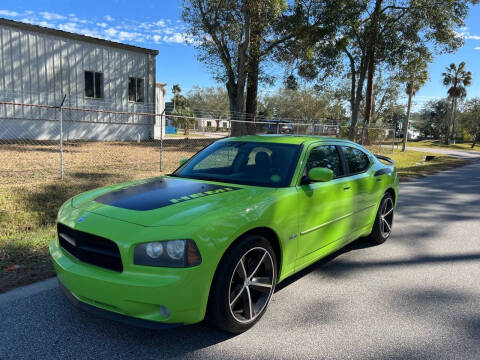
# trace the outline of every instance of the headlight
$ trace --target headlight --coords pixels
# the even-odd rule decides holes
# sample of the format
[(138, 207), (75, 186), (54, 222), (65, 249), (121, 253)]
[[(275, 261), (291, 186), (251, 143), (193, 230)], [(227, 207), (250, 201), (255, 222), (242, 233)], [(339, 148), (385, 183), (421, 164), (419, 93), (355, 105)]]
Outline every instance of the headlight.
[(140, 244), (135, 247), (134, 254), (134, 264), (139, 265), (165, 267), (189, 267), (197, 265), (201, 263), (201, 257), (195, 242), (191, 240), (172, 240), (168, 241), (162, 241)]

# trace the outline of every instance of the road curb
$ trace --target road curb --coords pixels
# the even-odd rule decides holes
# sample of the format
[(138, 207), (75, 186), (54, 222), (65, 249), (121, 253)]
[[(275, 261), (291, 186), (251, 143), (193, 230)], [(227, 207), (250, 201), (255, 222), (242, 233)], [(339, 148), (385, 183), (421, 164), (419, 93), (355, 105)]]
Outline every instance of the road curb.
[(3, 305), (9, 302), (14, 301), (18, 299), (23, 298), (37, 294), (58, 287), (57, 276), (49, 279), (38, 282), (17, 288), (11, 290), (3, 294), (0, 294), (0, 305)]

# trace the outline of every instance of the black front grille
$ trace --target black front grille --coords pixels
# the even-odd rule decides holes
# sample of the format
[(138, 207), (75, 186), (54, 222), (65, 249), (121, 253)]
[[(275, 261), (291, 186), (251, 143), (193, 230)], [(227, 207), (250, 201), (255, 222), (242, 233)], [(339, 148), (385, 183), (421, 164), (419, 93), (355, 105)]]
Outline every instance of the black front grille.
[(57, 228), (58, 237), (60, 246), (80, 261), (119, 272), (123, 272), (123, 267), (120, 254), (118, 247), (113, 241), (99, 236), (72, 229), (62, 224), (58, 223)]

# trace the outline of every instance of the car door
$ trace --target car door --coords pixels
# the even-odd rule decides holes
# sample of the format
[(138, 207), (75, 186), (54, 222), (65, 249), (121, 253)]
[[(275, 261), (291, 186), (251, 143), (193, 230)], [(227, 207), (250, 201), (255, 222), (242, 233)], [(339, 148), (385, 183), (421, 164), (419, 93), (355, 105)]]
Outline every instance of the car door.
[(316, 167), (325, 167), (331, 169), (334, 173), (334, 179), (327, 182), (304, 183), (297, 186), (298, 195), (299, 236), (297, 250), (297, 268), (317, 258), (321, 253), (320, 249), (342, 239), (351, 229), (349, 214), (353, 201), (352, 192), (348, 184), (350, 180), (345, 178), (346, 174), (339, 150), (334, 144), (329, 145), (313, 145), (309, 150), (303, 174), (305, 178), (310, 169)]
[(355, 146), (340, 145), (341, 154), (344, 159), (345, 167), (348, 173), (346, 178), (351, 189), (354, 200), (352, 208), (352, 236), (356, 237), (358, 232), (370, 225), (374, 219), (376, 212), (376, 207), (378, 200), (380, 188), (377, 184), (373, 173), (369, 171), (373, 162), (368, 154)]

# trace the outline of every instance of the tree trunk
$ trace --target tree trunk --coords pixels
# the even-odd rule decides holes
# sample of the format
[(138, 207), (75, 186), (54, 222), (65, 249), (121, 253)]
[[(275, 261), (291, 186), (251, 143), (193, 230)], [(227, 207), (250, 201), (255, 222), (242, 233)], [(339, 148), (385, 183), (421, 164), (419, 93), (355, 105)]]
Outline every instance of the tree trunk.
[(454, 98), (452, 114), (452, 128), (453, 144), (456, 144), (456, 130), (455, 124), (456, 118), (455, 114), (456, 115), (457, 100), (458, 99)]
[(260, 47), (262, 28), (263, 26), (261, 16), (261, 0), (255, 0), (251, 2), (249, 7), (251, 19), (250, 44), (248, 65), (247, 70), (248, 75), (247, 80), (246, 103), (246, 121), (248, 121), (246, 129), (248, 133), (252, 135), (256, 133), (256, 124), (255, 126), (257, 111), (258, 83), (259, 75), (260, 53)]
[(362, 100), (363, 89), (366, 73), (365, 60), (363, 56), (358, 74), (358, 81), (356, 90), (355, 97), (354, 105), (351, 111), (352, 112), (351, 117), (351, 123), (349, 133), (349, 140), (355, 141), (357, 133), (357, 129), (358, 117), (360, 109), (361, 100)]
[(363, 123), (361, 144), (368, 144), (368, 129), (372, 114), (373, 102), (373, 92), (375, 65), (375, 54), (373, 48), (367, 57), (368, 61), (367, 85), (366, 89), (365, 108), (365, 114)]
[(380, 16), (381, 10), (382, 0), (376, 0), (369, 31), (368, 45), (366, 53), (367, 68), (368, 68), (366, 95), (365, 100), (365, 113), (362, 132), (362, 143), (368, 143), (368, 126), (369, 126), (372, 114), (373, 102), (373, 91), (374, 81), (376, 48), (379, 29), (378, 18)]
[[(247, 86), (246, 103), (246, 121), (250, 122), (252, 123), (246, 123), (247, 127), (247, 132), (252, 135), (256, 133), (256, 124), (255, 126), (256, 119), (258, 100), (257, 101), (258, 93), (259, 62), (258, 45), (258, 40), (251, 39), (252, 43), (252, 47), (255, 47), (256, 51), (252, 48), (250, 53)], [(257, 44), (254, 46), (255, 41)]]
[(407, 110), (407, 117), (404, 126), (402, 146), (402, 152), (405, 152), (408, 138), (408, 131), (410, 118), (411, 110), (411, 106), (413, 94), (413, 83), (411, 87), (410, 85), (410, 90), (409, 94)]
[(446, 132), (445, 141), (445, 145), (449, 145), (450, 134), (451, 126), (453, 120), (454, 104), (454, 99), (452, 96), (452, 102), (451, 109), (450, 120), (447, 121)]

